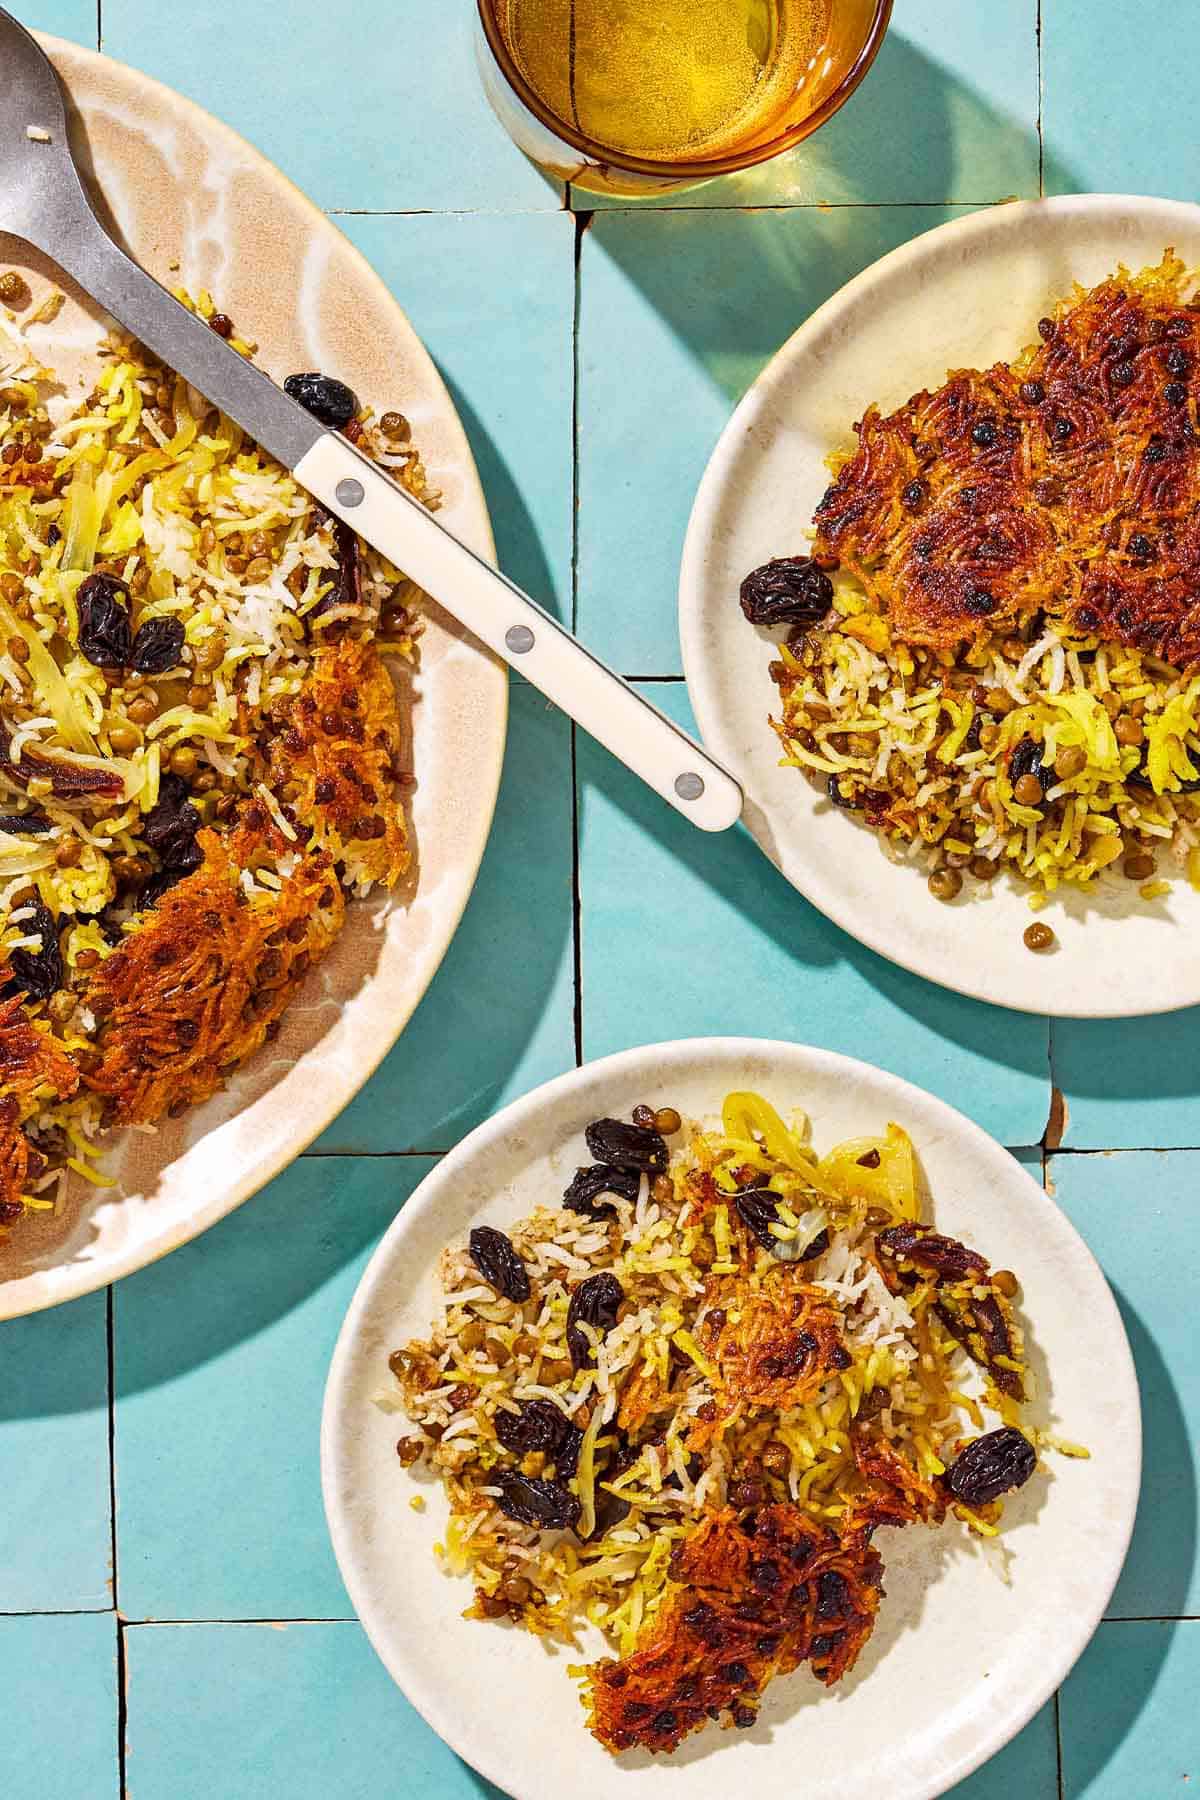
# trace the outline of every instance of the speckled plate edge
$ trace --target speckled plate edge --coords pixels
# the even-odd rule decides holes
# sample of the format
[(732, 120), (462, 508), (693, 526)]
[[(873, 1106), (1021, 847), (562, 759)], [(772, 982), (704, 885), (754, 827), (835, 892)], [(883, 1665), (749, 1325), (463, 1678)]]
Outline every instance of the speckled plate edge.
[[(502, 664), (443, 613), (434, 628), (459, 658), (471, 658), (473, 697), (481, 708), (477, 737), (461, 736), (452, 749), (471, 752), (470, 779), (462, 784), (463, 807), (456, 816), (455, 867), (437, 871), (437, 916), (422, 946), (421, 972), (393, 1002), (382, 994), (358, 1025), (352, 1063), (322, 1063), (322, 1080), (305, 1084), (303, 1106), (290, 1106), (286, 1126), (253, 1133), (254, 1146), (247, 1155), (245, 1131), (234, 1145), (216, 1149), (216, 1169), (192, 1170), (186, 1185), (207, 1196), (145, 1240), (137, 1238), (113, 1254), (74, 1258), (0, 1282), (0, 1321), (57, 1305), (118, 1280), (190, 1241), (258, 1191), (308, 1146), (357, 1093), (395, 1043), (440, 964), (469, 899), (489, 835), (503, 766), (508, 700), (507, 674)], [(441, 460), (430, 476), (453, 474), (455, 496), (442, 515), (479, 552), (494, 560), (495, 549), (485, 498), (467, 438), (442, 377), (392, 294), (364, 257), (313, 202), (246, 139), (192, 101), (137, 70), (65, 40), (41, 33), (37, 36), (63, 78), (72, 104), (88, 119), (88, 90), (103, 92), (115, 83), (144, 101), (147, 118), (168, 113), (200, 141), (217, 147), (241, 178), (247, 173), (279, 200), (281, 213), (298, 215), (391, 321), (436, 408)], [(184, 1157), (194, 1160), (216, 1101), (192, 1114), (182, 1139)], [(233, 1178), (222, 1181), (231, 1150), (238, 1160)]]
[(1061, 892), (1041, 916), (1059, 938), (1054, 953), (1038, 957), (1023, 949), (1021, 934), (1032, 918), (1024, 889), (998, 882), (989, 897), (946, 906), (930, 897), (918, 870), (889, 865), (866, 829), (836, 814), (796, 770), (779, 768), (768, 718), (777, 697), (767, 671), (771, 648), (739, 615), (735, 596), (740, 575), (771, 556), (800, 553), (813, 508), (829, 477), (823, 460), (832, 447), (850, 441), (850, 423), (872, 399), (894, 406), (953, 366), (981, 366), (1029, 341), (1037, 317), (1075, 279), (1094, 282), (1123, 259), (1135, 266), (1172, 244), (1192, 267), (1200, 267), (1200, 207), (1189, 202), (1097, 193), (999, 205), (942, 224), (883, 256), (816, 310), (773, 358), (736, 408), (707, 465), (692, 511), (681, 564), (679, 615), (684, 672), (697, 723), (708, 747), (746, 788), (745, 822), (765, 853), (795, 887), (860, 942), (907, 969), (966, 995), (1020, 1010), (1062, 1017), (1125, 1017), (1170, 1011), (1200, 1002), (1200, 895), (1178, 878), (1170, 896), (1147, 907), (1117, 873), (1105, 879), (1093, 900)]
[[(935, 1096), (852, 1057), (782, 1041), (712, 1037), (627, 1050), (570, 1072), (522, 1097), (471, 1133), (425, 1177), (385, 1235), (362, 1276), (336, 1342), (320, 1426), (323, 1494), (334, 1551), (354, 1607), (377, 1653), (413, 1705), (456, 1753), (517, 1800), (543, 1800), (568, 1789), (602, 1800), (652, 1788), (659, 1797), (674, 1783), (685, 1800), (722, 1800), (741, 1783), (765, 1800), (791, 1796), (811, 1707), (783, 1713), (765, 1750), (717, 1731), (695, 1739), (674, 1759), (609, 1760), (587, 1736), (572, 1684), (561, 1667), (523, 1703), (520, 1678), (539, 1679), (523, 1633), (488, 1643), (489, 1633), (460, 1619), (466, 1588), (433, 1569), (429, 1549), (446, 1513), (435, 1486), (425, 1514), (413, 1515), (391, 1444), (404, 1419), (379, 1412), (369, 1398), (386, 1384), (386, 1354), (408, 1331), (434, 1293), (433, 1260), (447, 1237), (482, 1215), (500, 1224), (517, 1215), (505, 1173), (540, 1158), (558, 1186), (586, 1155), (581, 1125), (600, 1110), (626, 1110), (631, 1096), (652, 1105), (688, 1103), (680, 1088), (699, 1077), (714, 1108), (728, 1088), (760, 1085), (777, 1104), (802, 1103), (823, 1081), (848, 1113), (830, 1129), (813, 1101), (816, 1141), (878, 1128), (882, 1116), (911, 1127), (925, 1165), (956, 1156), (971, 1165), (973, 1195), (985, 1190), (996, 1212), (989, 1234), (1019, 1225), (1004, 1250), (1021, 1270), (1020, 1216), (1040, 1253), (1025, 1282), (1041, 1289), (1041, 1304), (1026, 1308), (1036, 1346), (1047, 1333), (1046, 1295), (1062, 1291), (1057, 1328), (1063, 1343), (1076, 1342), (1081, 1301), (1086, 1309), (1088, 1344), (1077, 1353), (1076, 1408), (1095, 1387), (1091, 1359), (1104, 1346), (1107, 1383), (1089, 1418), (1094, 1464), (1053, 1459), (1056, 1482), (1096, 1481), (1084, 1520), (1067, 1486), (1056, 1512), (1056, 1540), (1065, 1554), (1074, 1532), (1089, 1548), (1068, 1608), (1054, 1595), (1036, 1653), (1021, 1664), (1020, 1691), (953, 1689), (954, 1645), (946, 1646), (945, 1728), (954, 1748), (933, 1756), (922, 1740), (919, 1764), (889, 1728), (904, 1700), (903, 1638), (865, 1675), (863, 1693), (883, 1678), (891, 1710), (878, 1693), (867, 1704), (884, 1705), (884, 1763), (872, 1769), (841, 1769), (805, 1786), (819, 1800), (867, 1800), (885, 1789), (898, 1800), (934, 1800), (999, 1751), (1053, 1695), (1091, 1638), (1118, 1578), (1132, 1534), (1141, 1478), (1141, 1412), (1134, 1362), (1112, 1292), (1086, 1244), (1050, 1196), (986, 1132)], [(910, 1581), (891, 1562), (896, 1540), (890, 1536), (886, 1562), (892, 1606), (910, 1604)], [(415, 1589), (433, 1583), (442, 1591), (432, 1606), (423, 1599), (411, 1633), (405, 1615)], [(463, 1686), (488, 1700), (472, 1705), (449, 1685), (459, 1660), (471, 1670)], [(566, 1745), (547, 1742), (549, 1711), (566, 1726)], [(780, 1682), (769, 1691), (762, 1717), (789, 1692)], [(1013, 1517), (1019, 1532), (1036, 1532), (1045, 1522)], [(932, 1170), (935, 1217), (947, 1224)], [(495, 1723), (519, 1711), (519, 1733)], [(1061, 1341), (1052, 1368), (1063, 1377)], [(836, 1706), (836, 1689), (817, 1708)], [(842, 1747), (857, 1755), (857, 1735)], [(453, 1643), (447, 1666), (442, 1637)]]

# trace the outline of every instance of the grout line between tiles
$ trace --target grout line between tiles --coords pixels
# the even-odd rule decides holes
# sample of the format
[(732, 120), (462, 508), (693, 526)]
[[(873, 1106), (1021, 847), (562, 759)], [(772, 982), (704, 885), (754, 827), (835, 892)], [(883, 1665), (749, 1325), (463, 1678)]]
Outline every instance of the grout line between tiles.
[(115, 1607), (110, 1606), (93, 1608), (45, 1608), (23, 1609), (0, 1609), (0, 1620), (7, 1619), (53, 1617), (100, 1617), (115, 1613)]
[(1045, 152), (1043, 118), (1044, 84), (1042, 39), (1043, 31), (1042, 0), (1037, 0), (1036, 11), (1036, 50), (1037, 106), (1038, 168), (1038, 180), (1039, 196), (1045, 197)]
[(111, 1571), (110, 1586), (113, 1610), (119, 1610), (115, 1441), (115, 1288), (110, 1284), (106, 1290), (106, 1340), (109, 1503), (110, 1507), (110, 1551)]
[(430, 1157), (441, 1157), (448, 1154), (450, 1146), (428, 1148), (411, 1147), (400, 1150), (364, 1150), (360, 1149), (320, 1150), (311, 1149), (301, 1153), (304, 1159), (344, 1159), (355, 1158), (385, 1160), (392, 1159)]
[(357, 1618), (349, 1615), (324, 1616), (233, 1618), (213, 1617), (178, 1619), (165, 1618), (143, 1619), (122, 1619), (120, 1623), (122, 1630), (171, 1628), (217, 1625), (223, 1626), (272, 1627), (299, 1625), (359, 1625)]
[(127, 1736), (128, 1722), (127, 1691), (128, 1671), (127, 1667), (124, 1622), (117, 1618), (117, 1747), (119, 1790), (120, 1800), (125, 1800), (128, 1792), (127, 1781)]
[(103, 27), (102, 14), (103, 0), (96, 0), (96, 48), (98, 52), (102, 50), (103, 44)]
[[(572, 484), (570, 617), (572, 631), (578, 630), (579, 587), (580, 429), (580, 331), (583, 240), (593, 215), (581, 212), (575, 215), (572, 339)], [(570, 754), (572, 873), (573, 1023), (575, 1061), (578, 1067), (583, 1063), (582, 906), (580, 871), (580, 801), (578, 775), (578, 729), (573, 720), (570, 726)]]
[(1058, 1800), (1065, 1800), (1065, 1783), (1062, 1736), (1061, 1709), (1061, 1688), (1056, 1690), (1053, 1697), (1056, 1761), (1056, 1780)]

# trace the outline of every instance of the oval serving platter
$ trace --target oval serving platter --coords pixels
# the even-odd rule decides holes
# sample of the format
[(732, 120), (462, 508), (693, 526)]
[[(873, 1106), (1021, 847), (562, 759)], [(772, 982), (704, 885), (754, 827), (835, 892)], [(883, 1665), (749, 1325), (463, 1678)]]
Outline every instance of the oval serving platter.
[[(328, 1380), (322, 1430), (322, 1470), (327, 1514), (343, 1579), (376, 1651), (415, 1707), (457, 1753), (517, 1800), (572, 1794), (715, 1800), (750, 1792), (765, 1800), (867, 1800), (884, 1792), (896, 1800), (928, 1800), (959, 1781), (1012, 1737), (1050, 1697), (1086, 1644), (1102, 1614), (1125, 1555), (1140, 1487), (1140, 1407), (1131, 1356), (1114, 1300), (1090, 1252), (1062, 1212), (1008, 1152), (945, 1103), (874, 1067), (818, 1049), (753, 1039), (696, 1039), (626, 1051), (540, 1087), (474, 1131), (427, 1176), (395, 1220), (367, 1268), (341, 1331)], [(756, 1726), (743, 1733), (711, 1728), (688, 1738), (674, 1757), (609, 1756), (591, 1736), (568, 1666), (604, 1653), (598, 1632), (572, 1650), (500, 1625), (464, 1621), (471, 1583), (442, 1573), (432, 1549), (445, 1530), (447, 1506), (436, 1484), (413, 1485), (394, 1452), (405, 1418), (375, 1402), (396, 1392), (388, 1352), (427, 1331), (438, 1307), (437, 1258), (447, 1242), (483, 1221), (502, 1228), (540, 1204), (556, 1204), (577, 1165), (589, 1161), (583, 1127), (601, 1115), (627, 1116), (635, 1103), (675, 1107), (688, 1119), (717, 1117), (727, 1091), (761, 1091), (785, 1116), (797, 1105), (809, 1113), (818, 1149), (897, 1121), (912, 1134), (929, 1188), (935, 1225), (1019, 1273), (1021, 1311), (1039, 1387), (1034, 1417), (1089, 1448), (1090, 1461), (1051, 1455), (1048, 1473), (1007, 1501), (1004, 1532), (1009, 1580), (960, 1527), (880, 1532), (886, 1590), (876, 1630), (850, 1677), (826, 1691), (804, 1669), (769, 1685)], [(408, 1505), (418, 1491), (427, 1498), (424, 1512)]]
[(829, 482), (828, 454), (853, 443), (852, 426), (872, 400), (885, 412), (944, 380), (948, 368), (987, 367), (1036, 338), (1036, 321), (1077, 282), (1091, 286), (1123, 262), (1133, 270), (1158, 260), (1171, 245), (1192, 269), (1200, 266), (1200, 206), (1131, 196), (1083, 195), (998, 206), (942, 225), (883, 257), (816, 311), (771, 361), (735, 411), (708, 465), (692, 512), (680, 574), (680, 630), (689, 695), (706, 745), (742, 783), (747, 797), (744, 818), (761, 847), (791, 883), (855, 938), (899, 964), (948, 987), (997, 1004), (1055, 1016), (1118, 1017), (1167, 1011), (1200, 1002), (1200, 896), (1179, 873), (1168, 896), (1147, 905), (1119, 874), (1108, 874), (1088, 893), (1061, 889), (1037, 917), (1051, 925), (1059, 942), (1052, 953), (1035, 956), (1021, 942), (1031, 918), (1027, 888), (1005, 876), (983, 892), (972, 881), (950, 906), (933, 898), (918, 867), (889, 863), (872, 831), (837, 810), (797, 769), (779, 766), (779, 743), (767, 720), (777, 711), (777, 692), (768, 672), (773, 643), (745, 622), (737, 602), (744, 574), (775, 556), (803, 554), (814, 509)]
[[(350, 907), (345, 930), (288, 1011), (279, 1038), (250, 1061), (224, 1092), (180, 1120), (116, 1140), (106, 1165), (118, 1184), (104, 1192), (76, 1183), (60, 1216), (21, 1220), (0, 1250), (0, 1319), (55, 1305), (125, 1275), (194, 1237), (253, 1193), (300, 1152), (352, 1097), (394, 1042), (435, 973), (470, 894), (489, 831), (503, 758), (507, 712), (506, 672), (449, 615), (428, 603), (417, 669), (402, 679), (402, 708), (409, 720), (415, 874), (405, 892)], [(118, 231), (138, 259), (166, 285), (208, 290), (259, 348), (257, 360), (278, 379), (297, 369), (324, 369), (343, 378), (378, 411), (398, 405), (408, 417), (447, 525), (482, 555), (494, 554), (487, 508), (464, 431), (440, 376), (405, 315), (367, 263), (325, 216), (252, 146), (186, 99), (136, 71), (61, 40), (43, 37), (72, 106), (72, 132)], [(38, 303), (53, 287), (65, 290), (67, 301), (52, 322), (29, 327), (29, 341), (74, 394), (89, 382), (102, 323), (97, 310), (26, 246), (0, 234), (0, 266), (24, 273)]]

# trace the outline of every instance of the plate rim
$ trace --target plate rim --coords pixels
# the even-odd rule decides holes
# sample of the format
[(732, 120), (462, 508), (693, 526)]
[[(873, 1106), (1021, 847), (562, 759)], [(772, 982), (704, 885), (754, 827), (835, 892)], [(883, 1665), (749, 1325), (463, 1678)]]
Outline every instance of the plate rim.
[(1111, 1341), (1118, 1346), (1112, 1392), (1120, 1405), (1131, 1440), (1123, 1512), (1092, 1602), (1068, 1636), (1052, 1638), (1052, 1650), (1031, 1690), (960, 1759), (949, 1779), (924, 1791), (924, 1800), (935, 1800), (997, 1754), (1040, 1710), (1063, 1683), (1093, 1637), (1124, 1566), (1136, 1520), (1142, 1481), (1143, 1429), (1140, 1387), (1127, 1333), (1109, 1281), (1082, 1233), (1053, 1197), (993, 1136), (940, 1096), (872, 1063), (815, 1045), (786, 1040), (730, 1035), (683, 1038), (630, 1048), (577, 1066), (524, 1094), (481, 1123), (430, 1169), (401, 1207), (365, 1266), (341, 1325), (330, 1362), (323, 1399), (319, 1439), (323, 1506), (335, 1558), (356, 1614), (377, 1656), (401, 1692), (449, 1748), (507, 1794), (511, 1772), (467, 1741), (435, 1686), (422, 1683), (419, 1659), (409, 1659), (402, 1675), (392, 1654), (383, 1607), (376, 1605), (356, 1558), (356, 1533), (338, 1499), (335, 1466), (347, 1436), (358, 1433), (352, 1385), (355, 1344), (378, 1287), (388, 1280), (406, 1239), (438, 1205), (438, 1193), (491, 1140), (525, 1128), (576, 1088), (599, 1078), (669, 1070), (675, 1060), (755, 1057), (820, 1068), (852, 1084), (866, 1076), (887, 1082), (898, 1108), (913, 1100), (940, 1117), (942, 1128), (977, 1155), (983, 1168), (1004, 1158), (1005, 1175), (1026, 1187), (1057, 1230), (1073, 1241), (1096, 1280), (1096, 1303), (1106, 1308)]
[[(199, 1206), (165, 1241), (144, 1249), (131, 1248), (105, 1261), (78, 1261), (55, 1266), (79, 1271), (51, 1294), (8, 1307), (4, 1300), (6, 1283), (0, 1283), (0, 1321), (30, 1316), (91, 1294), (163, 1259), (231, 1214), (294, 1163), (362, 1090), (399, 1039), (440, 968), (474, 890), (493, 825), (507, 742), (509, 706), (509, 682), (497, 679), (495, 750), (490, 764), (478, 766), (476, 788), (483, 802), (475, 816), (478, 824), (463, 864), (471, 872), (431, 932), (428, 979), (406, 1008), (398, 1007), (392, 1016), (396, 1026), (371, 1047), (347, 1081), (323, 1080), (294, 1138), (215, 1199)], [(461, 416), (437, 364), (401, 304), (365, 256), (332, 219), (263, 152), (223, 120), (177, 90), (125, 62), (55, 34), (36, 31), (32, 34), (48, 55), (61, 82), (59, 59), (80, 61), (100, 69), (116, 67), (133, 85), (153, 91), (162, 103), (189, 120), (199, 135), (221, 139), (261, 177), (284, 186), (299, 209), (339, 240), (339, 251), (351, 258), (359, 274), (411, 335), (414, 360), (423, 360), (432, 390), (443, 401), (449, 430), (459, 438), (462, 460), (456, 468), (491, 561), (495, 563), (495, 540), (487, 500)], [(468, 640), (477, 653), (501, 672), (504, 664), (474, 638)], [(73, 103), (69, 83), (64, 83), (69, 106)]]
[[(764, 396), (786, 378), (791, 365), (805, 353), (809, 336), (815, 337), (842, 308), (887, 282), (898, 269), (922, 259), (933, 241), (965, 240), (1002, 230), (1020, 230), (1022, 222), (1036, 215), (1084, 216), (1131, 208), (1172, 221), (1189, 214), (1192, 229), (1200, 234), (1200, 202), (1118, 192), (1087, 192), (991, 203), (949, 219), (914, 236), (874, 260), (808, 315), (769, 359), (732, 412), (706, 463), (690, 512), (681, 556), (677, 608), (682, 664), (687, 692), (703, 743), (718, 758), (727, 752), (722, 725), (725, 716), (707, 680), (702, 628), (703, 565), (712, 537), (708, 528), (731, 460)], [(1049, 994), (1043, 1003), (1000, 997), (988, 987), (970, 979), (971, 960), (947, 966), (916, 952), (898, 957), (881, 923), (838, 902), (836, 891), (823, 881), (819, 857), (806, 865), (802, 874), (785, 869), (771, 848), (767, 816), (750, 800), (741, 819), (765, 856), (790, 885), (847, 935), (898, 967), (951, 991), (996, 1007), (1046, 1018), (1110, 1019), (1152, 1017), (1188, 1009), (1200, 1002), (1200, 991), (1183, 998), (1165, 996), (1151, 1005), (1089, 1005), (1084, 998), (1065, 1004)]]

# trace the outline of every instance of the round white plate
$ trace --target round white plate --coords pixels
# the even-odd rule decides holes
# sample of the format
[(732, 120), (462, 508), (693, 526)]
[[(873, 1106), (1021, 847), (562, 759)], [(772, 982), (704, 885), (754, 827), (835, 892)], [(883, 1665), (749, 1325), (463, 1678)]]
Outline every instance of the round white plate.
[(1062, 893), (1038, 916), (1054, 928), (1059, 947), (1040, 956), (1024, 948), (1028, 889), (1004, 877), (987, 889), (967, 879), (962, 898), (948, 906), (932, 898), (919, 868), (888, 863), (873, 832), (834, 807), (797, 769), (779, 767), (779, 747), (767, 718), (777, 713), (777, 692), (767, 670), (774, 652), (767, 634), (747, 625), (737, 603), (744, 574), (773, 557), (804, 552), (815, 507), (828, 483), (827, 455), (853, 443), (852, 425), (873, 400), (886, 412), (957, 367), (987, 367), (1036, 338), (1036, 321), (1077, 282), (1093, 285), (1123, 263), (1134, 269), (1158, 260), (1170, 245), (1193, 267), (1200, 266), (1200, 207), (1184, 202), (1092, 194), (1000, 206), (943, 225), (880, 259), (812, 315), (770, 363), (733, 414), (703, 477), (690, 522), (680, 577), (680, 628), (689, 694), (706, 746), (733, 771), (747, 793), (744, 818), (763, 850), (797, 888), (854, 937), (906, 968), (964, 993), (1005, 1006), (1059, 1016), (1115, 1017), (1167, 1011), (1200, 1001), (1200, 894), (1178, 877), (1168, 897), (1148, 905), (1118, 873), (1089, 895)]
[[(367, 1268), (339, 1337), (327, 1386), (322, 1433), (322, 1482), (335, 1551), (352, 1600), (378, 1654), (411, 1701), (454, 1750), (518, 1800), (654, 1796), (652, 1800), (725, 1800), (739, 1792), (767, 1800), (922, 1800), (944, 1791), (1007, 1742), (1058, 1686), (1092, 1634), (1118, 1575), (1135, 1515), (1141, 1462), (1137, 1383), (1120, 1317), (1101, 1272), (1071, 1224), (1018, 1163), (967, 1119), (928, 1094), (865, 1064), (813, 1048), (749, 1039), (699, 1039), (626, 1051), (540, 1087), (473, 1132), (427, 1177), (396, 1219)], [(1009, 1586), (959, 1525), (879, 1533), (887, 1590), (876, 1631), (848, 1680), (827, 1691), (803, 1670), (770, 1686), (756, 1727), (742, 1734), (711, 1728), (689, 1739), (674, 1758), (609, 1757), (589, 1734), (568, 1665), (583, 1655), (549, 1650), (527, 1633), (461, 1619), (473, 1596), (469, 1582), (443, 1576), (431, 1552), (447, 1521), (441, 1491), (404, 1473), (393, 1450), (405, 1421), (373, 1403), (393, 1388), (387, 1354), (411, 1337), (426, 1335), (434, 1314), (438, 1252), (476, 1221), (502, 1225), (557, 1197), (586, 1153), (582, 1129), (595, 1116), (626, 1115), (634, 1104), (673, 1105), (692, 1119), (714, 1115), (728, 1090), (755, 1088), (783, 1110), (800, 1104), (811, 1114), (818, 1146), (880, 1129), (892, 1118), (911, 1131), (928, 1180), (937, 1224), (1021, 1276), (1021, 1308), (1041, 1389), (1037, 1418), (1091, 1449), (1089, 1462), (1056, 1457), (1008, 1506)], [(408, 1505), (417, 1490), (429, 1497), (423, 1514)], [(602, 1653), (598, 1633), (584, 1653)]]
[[(401, 684), (415, 784), (411, 809), (415, 872), (404, 889), (350, 907), (344, 932), (295, 998), (276, 1042), (247, 1062), (223, 1093), (151, 1136), (133, 1132), (115, 1143), (108, 1167), (118, 1185), (101, 1191), (78, 1181), (60, 1218), (29, 1214), (0, 1245), (0, 1320), (53, 1305), (111, 1282), (172, 1250), (228, 1213), (293, 1159), (343, 1108), (396, 1040), (436, 971), (469, 896), (487, 839), (503, 760), (507, 707), (507, 672), (448, 615), (430, 605), (416, 671)], [(173, 91), (105, 57), (49, 37), (43, 41), (68, 92), (76, 151), (86, 159), (116, 228), (138, 259), (166, 285), (209, 290), (247, 336), (259, 344), (258, 361), (279, 380), (294, 370), (323, 369), (345, 378), (378, 411), (398, 405), (409, 418), (447, 525), (482, 555), (493, 554), (487, 509), (465, 433), (439, 374), (405, 314), (356, 249), (275, 167), (232, 131)], [(96, 308), (68, 283), (67, 301), (52, 323), (30, 328), (30, 343), (75, 394), (87, 393), (103, 323)], [(40, 300), (62, 280), (47, 261), (0, 233), (0, 269), (19, 267)]]

